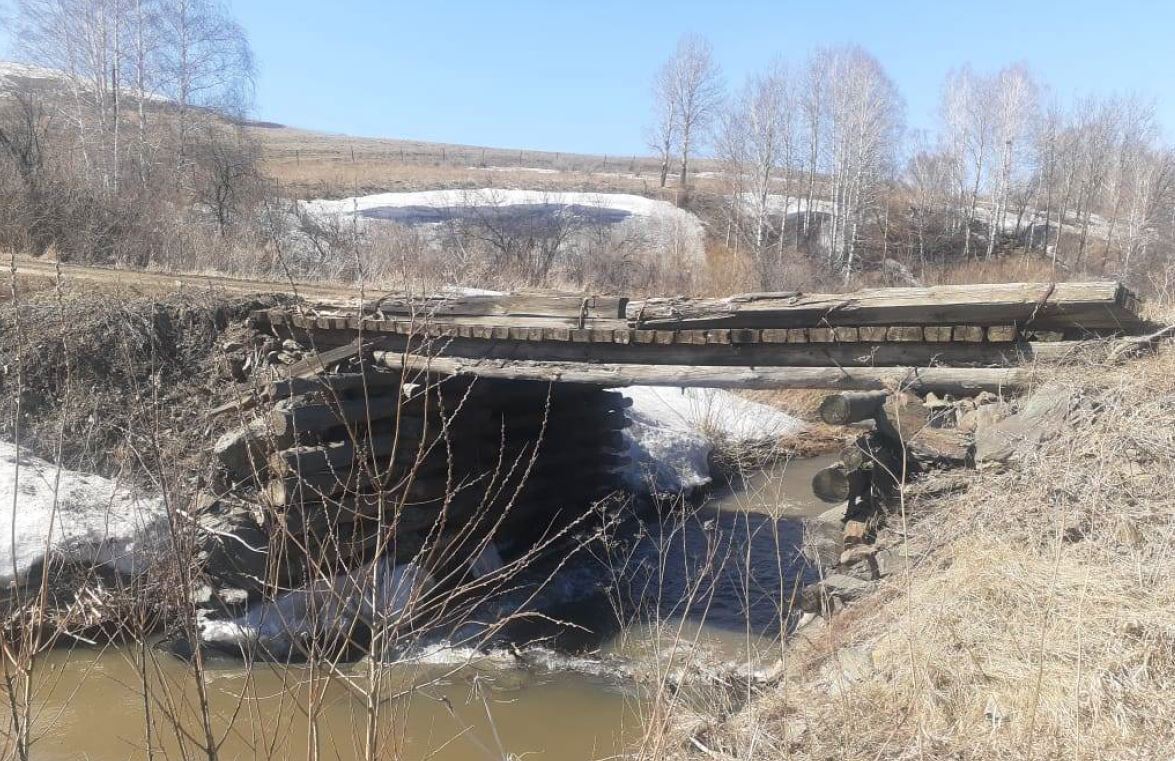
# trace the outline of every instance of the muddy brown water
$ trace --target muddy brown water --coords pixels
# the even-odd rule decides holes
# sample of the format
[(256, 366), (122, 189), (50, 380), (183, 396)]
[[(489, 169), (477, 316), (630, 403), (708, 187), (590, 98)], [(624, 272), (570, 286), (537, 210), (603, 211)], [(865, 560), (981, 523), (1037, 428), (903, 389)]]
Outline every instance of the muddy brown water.
[[(390, 666), (380, 689), (379, 757), (452, 761), (538, 757), (573, 761), (612, 757), (641, 738), (643, 699), (632, 681), (574, 666), (592, 661), (568, 657), (563, 669), (522, 668), (510, 655), (461, 652)], [(800, 518), (815, 515), (828, 507), (811, 497), (810, 476), (833, 458), (812, 458), (751, 475), (738, 488), (719, 491), (684, 523), (648, 528), (644, 553), (660, 557), (656, 584), (645, 583), (638, 592), (652, 598), (648, 619), (667, 621), (662, 626), (629, 624), (600, 647), (602, 660), (642, 657), (658, 648), (665, 631), (735, 662), (774, 657), (778, 652), (778, 621), (796, 584)], [(199, 698), (188, 664), (157, 650), (132, 647), (57, 649), (39, 662), (33, 758), (55, 761), (181, 758), (180, 744), (187, 746), (189, 758), (206, 758), (191, 740), (179, 741), (168, 715), (181, 715), (184, 731), (202, 733), (195, 708)], [(365, 747), (367, 662), (343, 665), (334, 680), (306, 667), (217, 661), (210, 667), (207, 694), (220, 759), (363, 759)], [(146, 656), (153, 699), (143, 702), (142, 658)], [(153, 716), (149, 755), (145, 714)], [(590, 603), (579, 605), (587, 619), (597, 614)]]

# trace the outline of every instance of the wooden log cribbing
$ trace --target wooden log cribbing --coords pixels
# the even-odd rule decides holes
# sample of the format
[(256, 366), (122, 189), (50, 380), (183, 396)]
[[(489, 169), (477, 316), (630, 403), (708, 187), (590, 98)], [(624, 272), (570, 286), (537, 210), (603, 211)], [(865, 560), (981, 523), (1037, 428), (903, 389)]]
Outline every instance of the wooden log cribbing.
[(882, 325), (991, 325), (1014, 324), (1041, 329), (1099, 329), (1136, 330), (1144, 324), (1138, 315), (1138, 299), (1119, 282), (1086, 282), (1082, 283), (1024, 283), (869, 289), (843, 294), (808, 294), (797, 292), (749, 294), (724, 298), (661, 298), (629, 301), (625, 313), (631, 328), (671, 327), (684, 328), (728, 327), (788, 328), (819, 325), (838, 326)]
[[(333, 442), (327, 445), (293, 447), (270, 454), (266, 462), (268, 472), (279, 476), (296, 473), (306, 475), (337, 473), (345, 474), (361, 464), (374, 474), (385, 468), (394, 472), (407, 472), (414, 467), (428, 473), (443, 472), (450, 465), (460, 471), (496, 466), (499, 460), (505, 457), (504, 469), (510, 467), (514, 458), (529, 458), (531, 453), (547, 462), (560, 457), (565, 464), (571, 464), (589, 449), (603, 453), (620, 450), (624, 445), (619, 431), (582, 430), (573, 434), (551, 434), (551, 441), (545, 442), (551, 451), (547, 452), (542, 443), (530, 445), (522, 444), (503, 450), (495, 446), (496, 438), (492, 430), (488, 436), (451, 445), (443, 441), (423, 443), (405, 442), (392, 435), (375, 436), (357, 443), (349, 441)], [(575, 447), (574, 457), (558, 450), (564, 447)]]
[(719, 367), (679, 365), (651, 365), (499, 360), (469, 360), (452, 357), (431, 357), (382, 351), (373, 353), (377, 362), (389, 368), (498, 379), (580, 383), (612, 388), (636, 385), (744, 389), (800, 389), (823, 388), (854, 390), (885, 390), (891, 388), (909, 387), (946, 393), (964, 394), (983, 390), (996, 391), (1020, 388), (1030, 382), (1031, 372), (1023, 368), (873, 367)]
[(819, 414), (823, 422), (830, 425), (845, 425), (870, 419), (877, 415), (889, 394), (889, 391), (868, 391), (866, 392), (850, 392), (828, 395), (822, 401), (819, 408)]

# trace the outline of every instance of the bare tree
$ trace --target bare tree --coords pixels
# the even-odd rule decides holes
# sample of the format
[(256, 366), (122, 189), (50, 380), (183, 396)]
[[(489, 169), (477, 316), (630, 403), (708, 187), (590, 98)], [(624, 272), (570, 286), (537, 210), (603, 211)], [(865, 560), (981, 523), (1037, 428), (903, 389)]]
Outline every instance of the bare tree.
[(653, 99), (652, 122), (647, 133), (647, 144), (657, 154), (660, 164), (660, 188), (666, 187), (671, 162), (678, 148), (678, 117), (676, 109), (677, 103), (673, 93), (672, 80), (673, 74), (670, 63), (666, 63), (655, 77), (652, 92)]
[(654, 102), (666, 104), (657, 108), (661, 116), (670, 118), (675, 125), (670, 134), (675, 138), (680, 157), (680, 185), (686, 187), (689, 158), (701, 142), (706, 130), (722, 105), (723, 86), (719, 68), (713, 57), (712, 46), (702, 36), (688, 35), (680, 39), (674, 53), (659, 73), (654, 83)]
[(887, 172), (892, 167), (902, 125), (903, 104), (896, 88), (876, 58), (855, 45), (824, 52), (828, 73), (827, 100), (827, 140), (831, 153), (830, 176), (832, 204), (830, 262), (847, 280), (858, 265), (857, 248), (863, 223), (869, 211), (882, 205)]
[(980, 196), (990, 159), (993, 126), (991, 122), (991, 109), (986, 106), (990, 93), (990, 82), (977, 75), (967, 66), (948, 75), (943, 91), (941, 110), (946, 146), (953, 161), (958, 195), (958, 206), (962, 214), (962, 229), (964, 240), (962, 255), (966, 259), (971, 253), (971, 239)]
[[(730, 207), (732, 222), (740, 235), (745, 235), (753, 253), (762, 287), (769, 288), (774, 284), (780, 270), (771, 243), (774, 234), (781, 253), (784, 232), (791, 196), (786, 180), (791, 165), (794, 137), (793, 93), (786, 69), (779, 63), (764, 74), (751, 77), (723, 116), (717, 147), (733, 189)], [(779, 228), (772, 229), (773, 212), (779, 212)], [(749, 218), (749, 225), (742, 225), (743, 218)], [(780, 195), (772, 190), (784, 190)]]
[(185, 146), (194, 109), (211, 110), (233, 116), (241, 115), (252, 101), (254, 63), (251, 49), (243, 29), (214, 0), (160, 0), (159, 25), (159, 71), (163, 91), (178, 107), (178, 130), (180, 147)]
[(1014, 173), (1021, 165), (1021, 159), (1036, 125), (1038, 89), (1031, 74), (1023, 64), (1015, 64), (1000, 71), (994, 80), (992, 97), (985, 99), (986, 105), (996, 111), (989, 121), (993, 126), (995, 148), (1001, 152), (993, 197), (993, 207), (990, 217), (986, 258), (990, 259), (993, 255), (997, 236), (1004, 231), (1008, 199)]

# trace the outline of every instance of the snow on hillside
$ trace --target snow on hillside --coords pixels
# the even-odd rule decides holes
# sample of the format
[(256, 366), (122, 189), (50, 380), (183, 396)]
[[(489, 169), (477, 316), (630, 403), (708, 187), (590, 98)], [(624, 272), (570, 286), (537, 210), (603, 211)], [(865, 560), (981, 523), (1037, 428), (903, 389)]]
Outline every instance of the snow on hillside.
[(64, 79), (65, 75), (57, 70), (13, 62), (0, 61), (0, 83), (17, 79), (42, 79), (57, 80)]
[(333, 200), (301, 201), (303, 210), (317, 216), (342, 216), (368, 222), (381, 221), (421, 227), (482, 217), (487, 210), (500, 219), (510, 215), (527, 216), (570, 210), (578, 216), (592, 223), (625, 228), (643, 234), (655, 247), (679, 249), (695, 261), (701, 261), (704, 255), (704, 232), (700, 220), (694, 215), (667, 202), (630, 194), (611, 193), (551, 192), (535, 190), (485, 188), (477, 190), (442, 190), (411, 192), (395, 192)]

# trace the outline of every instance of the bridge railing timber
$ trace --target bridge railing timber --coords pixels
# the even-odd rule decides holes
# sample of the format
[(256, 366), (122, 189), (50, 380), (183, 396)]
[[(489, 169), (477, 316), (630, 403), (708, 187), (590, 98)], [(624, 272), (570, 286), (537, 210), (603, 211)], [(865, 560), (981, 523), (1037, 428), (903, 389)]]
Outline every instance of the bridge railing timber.
[(321, 354), (289, 369), (291, 376), (313, 374), (331, 362), (366, 351), (387, 367), (428, 367), (436, 372), (538, 380), (561, 380), (612, 386), (637, 385), (873, 389), (904, 381), (939, 390), (1000, 389), (1025, 383), (1027, 363), (1071, 358), (1084, 339), (1141, 333), (1150, 327), (1140, 316), (1138, 298), (1117, 281), (1084, 283), (1030, 283), (873, 289), (844, 294), (769, 293), (713, 298), (632, 299), (548, 293), (441, 297), (386, 296), (357, 305), (327, 303), (261, 312), (255, 318), (312, 344)]

